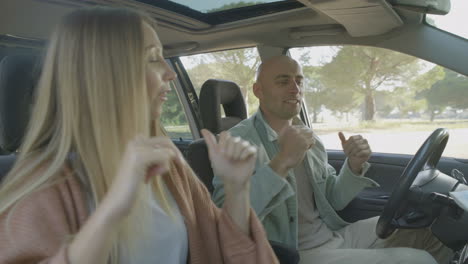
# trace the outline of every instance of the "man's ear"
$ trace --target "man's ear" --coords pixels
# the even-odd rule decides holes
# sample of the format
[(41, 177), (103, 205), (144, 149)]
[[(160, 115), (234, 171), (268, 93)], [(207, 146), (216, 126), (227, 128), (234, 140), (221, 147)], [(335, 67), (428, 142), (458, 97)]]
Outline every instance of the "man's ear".
[(259, 82), (255, 82), (253, 85), (253, 92), (256, 97), (260, 100), (261, 100), (263, 95), (262, 92), (262, 88), (260, 83)]

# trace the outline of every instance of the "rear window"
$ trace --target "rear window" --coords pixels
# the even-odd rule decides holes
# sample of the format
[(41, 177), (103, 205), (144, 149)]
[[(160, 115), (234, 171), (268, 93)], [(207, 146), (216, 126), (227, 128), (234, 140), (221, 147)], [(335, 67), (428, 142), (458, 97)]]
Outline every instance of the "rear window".
[(220, 79), (234, 82), (239, 86), (244, 97), (246, 104), (248, 117), (258, 109), (258, 100), (253, 93), (252, 87), (255, 80), (256, 71), (261, 61), (256, 48), (245, 48), (243, 49), (237, 49), (189, 56), (185, 56), (180, 58), (186, 70), (198, 96), (203, 83), (209, 79)]

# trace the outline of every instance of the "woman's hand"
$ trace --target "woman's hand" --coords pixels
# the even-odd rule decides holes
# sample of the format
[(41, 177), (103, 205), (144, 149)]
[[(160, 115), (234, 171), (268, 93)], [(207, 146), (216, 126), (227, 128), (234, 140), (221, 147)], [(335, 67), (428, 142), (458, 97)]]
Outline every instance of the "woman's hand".
[(223, 131), (220, 135), (218, 144), (214, 135), (204, 128), (201, 132), (207, 143), (210, 161), (215, 175), (218, 175), (223, 181), (226, 189), (233, 189), (237, 191), (244, 190), (249, 183), (255, 165), (257, 149), (254, 146), (238, 137), (231, 137), (229, 132)]
[(172, 160), (176, 159), (177, 153), (171, 148), (166, 145), (169, 139), (161, 137), (149, 138), (138, 137), (127, 144), (127, 146), (122, 158), (117, 174), (103, 202), (109, 209), (111, 215), (119, 220), (129, 214), (135, 202), (139, 188), (142, 182), (147, 183), (152, 177), (156, 177), (168, 171)]
[(201, 131), (206, 141), (211, 162), (214, 173), (220, 177), (224, 183), (225, 195), (224, 208), (233, 220), (246, 235), (250, 235), (250, 226), (249, 222), (250, 214), (250, 178), (252, 175), (256, 160), (257, 149), (247, 142), (237, 137), (231, 137), (228, 132), (221, 132), (218, 144), (214, 135), (205, 129)]
[(68, 252), (70, 263), (105, 263), (107, 259), (107, 255), (102, 252), (109, 252), (111, 244), (110, 242), (117, 226), (131, 211), (137, 199), (138, 192), (142, 183), (152, 178), (167, 172), (170, 168), (171, 161), (177, 160), (179, 152), (173, 150), (168, 143), (169, 139), (160, 137), (154, 138), (149, 138), (139, 137), (127, 144), (126, 149), (124, 153), (115, 178), (103, 200), (91, 215), (70, 244)]

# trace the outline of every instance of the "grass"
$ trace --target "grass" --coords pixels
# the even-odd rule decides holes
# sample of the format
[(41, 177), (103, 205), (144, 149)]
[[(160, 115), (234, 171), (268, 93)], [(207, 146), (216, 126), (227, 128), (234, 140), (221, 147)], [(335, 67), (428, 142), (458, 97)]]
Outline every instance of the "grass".
[(193, 137), (190, 129), (188, 125), (181, 125), (177, 126), (165, 126), (165, 128), (168, 134), (171, 138), (178, 139), (180, 138), (185, 139), (193, 139)]
[(449, 129), (468, 128), (468, 120), (436, 120), (433, 122), (426, 120), (381, 120), (370, 122), (366, 121), (358, 123), (339, 123), (323, 124), (317, 123), (312, 125), (317, 134), (320, 134), (334, 132), (339, 130), (343, 130), (354, 133), (363, 133), (380, 130), (389, 132), (390, 131), (421, 131), (434, 130), (441, 127)]
[[(388, 132), (395, 131), (405, 131), (409, 132), (414, 131), (423, 131), (434, 130), (441, 127), (449, 129), (468, 128), (468, 120), (450, 120), (446, 119), (442, 120), (436, 120), (433, 122), (426, 120), (403, 120), (382, 120), (370, 122), (350, 123), (343, 122), (341, 123), (314, 123), (313, 125), (314, 131), (318, 134), (325, 134), (342, 130), (352, 133), (362, 133), (379, 131), (379, 130)], [(165, 126), (168, 133), (171, 138), (193, 139), (189, 126), (187, 125), (180, 125), (178, 126)]]

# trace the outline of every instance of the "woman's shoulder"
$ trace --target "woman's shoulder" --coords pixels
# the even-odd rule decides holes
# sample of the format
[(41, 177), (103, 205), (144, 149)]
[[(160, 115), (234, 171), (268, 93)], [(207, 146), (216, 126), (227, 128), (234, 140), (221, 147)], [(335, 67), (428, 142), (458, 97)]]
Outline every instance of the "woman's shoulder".
[[(0, 222), (8, 221), (8, 225), (14, 225), (22, 228), (8, 228), (11, 230), (28, 230), (28, 228), (46, 227), (60, 229), (60, 226), (72, 230), (78, 230), (87, 217), (87, 212), (84, 193), (78, 180), (72, 173), (69, 167), (64, 165), (57, 180), (47, 183), (26, 195), (17, 202), (0, 217)], [(41, 174), (40, 170), (37, 174)], [(33, 175), (36, 177), (41, 175)]]
[(17, 263), (23, 263), (19, 260), (40, 256), (50, 256), (55, 255), (68, 239), (78, 232), (87, 217), (87, 214), (82, 192), (76, 178), (67, 175), (64, 170), (62, 179), (54, 183), (50, 183), (35, 190), (26, 195), (18, 201), (0, 216), (0, 262)]

